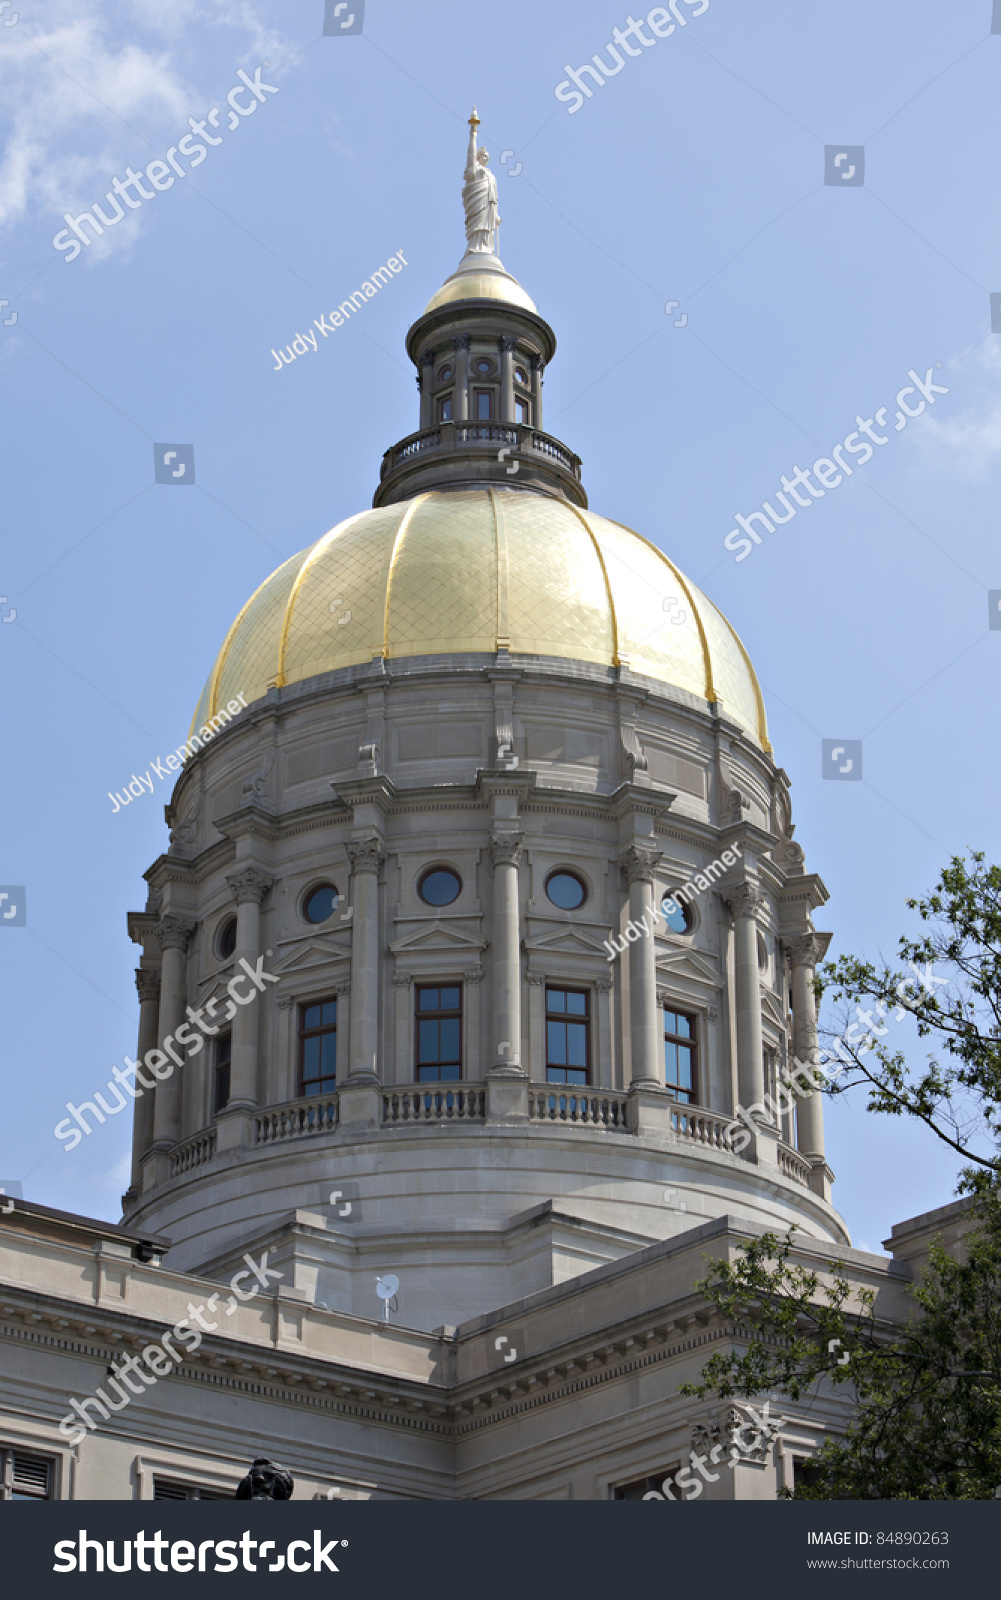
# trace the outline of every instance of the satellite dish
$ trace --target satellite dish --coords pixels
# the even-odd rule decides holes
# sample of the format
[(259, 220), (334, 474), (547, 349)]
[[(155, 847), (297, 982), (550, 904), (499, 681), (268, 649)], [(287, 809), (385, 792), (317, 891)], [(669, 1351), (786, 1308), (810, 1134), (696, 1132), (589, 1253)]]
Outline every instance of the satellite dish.
[(385, 1320), (389, 1320), (390, 1310), (397, 1310), (398, 1306), (392, 1303), (399, 1289), (400, 1285), (398, 1277), (393, 1274), (387, 1274), (382, 1277), (376, 1276), (376, 1293), (385, 1303)]

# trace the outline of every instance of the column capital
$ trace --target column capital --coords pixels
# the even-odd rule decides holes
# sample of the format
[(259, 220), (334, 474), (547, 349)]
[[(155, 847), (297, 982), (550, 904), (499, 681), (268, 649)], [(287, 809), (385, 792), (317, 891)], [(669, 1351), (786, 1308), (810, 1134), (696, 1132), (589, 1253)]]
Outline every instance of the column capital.
[(813, 933), (807, 933), (782, 940), (782, 947), (793, 968), (806, 967), (815, 968), (821, 953), (820, 943)]
[(468, 984), (476, 984), (481, 982), (483, 978), (483, 970), (482, 965), (478, 967), (464, 971), (463, 976), (464, 982)]
[(135, 970), (135, 979), (138, 996), (141, 1004), (147, 1001), (158, 1001), (160, 994), (160, 975), (156, 972), (141, 968)]
[(498, 348), (501, 353), (513, 353), (516, 347), (516, 338), (509, 336), (500, 336), (498, 339)]
[(656, 869), (663, 857), (661, 852), (649, 846), (631, 845), (625, 851), (620, 860), (620, 865), (629, 884), (640, 883), (652, 883)]
[(727, 890), (722, 897), (735, 919), (748, 918), (755, 918), (765, 904), (765, 896), (757, 886), (744, 882)]
[(408, 972), (396, 971), (393, 975), (393, 982), (395, 987), (400, 988), (410, 988), (413, 983), (413, 975)]
[(186, 952), (190, 937), (196, 926), (195, 922), (175, 915), (168, 914), (161, 917), (158, 926), (157, 935), (161, 950), (176, 949)]
[(512, 865), (516, 867), (520, 864), (525, 836), (519, 832), (513, 832), (509, 834), (491, 834), (489, 845), (492, 863), (495, 868), (501, 865)]
[(467, 334), (461, 334), (453, 337), (452, 341), (453, 349), (457, 351), (462, 350), (469, 351), (471, 343), (471, 335)]
[(273, 880), (269, 879), (256, 867), (249, 865), (233, 873), (226, 875), (226, 881), (238, 904), (255, 903), (259, 906), (268, 890), (272, 887)]
[(385, 852), (381, 841), (378, 837), (348, 842), (345, 847), (351, 866), (352, 872), (369, 872), (378, 873), (385, 859)]

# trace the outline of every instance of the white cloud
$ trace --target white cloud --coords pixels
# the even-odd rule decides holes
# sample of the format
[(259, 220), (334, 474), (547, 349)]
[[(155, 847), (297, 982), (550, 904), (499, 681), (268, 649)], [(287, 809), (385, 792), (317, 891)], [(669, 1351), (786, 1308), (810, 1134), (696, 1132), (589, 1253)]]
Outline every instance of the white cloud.
[[(915, 437), (920, 438), (926, 462), (940, 469), (949, 469), (962, 480), (972, 483), (983, 483), (989, 479), (1001, 458), (1001, 336), (991, 336), (979, 349), (973, 369), (973, 386), (980, 390), (973, 405), (955, 415), (938, 411), (944, 401), (938, 397), (935, 414), (926, 412), (920, 431)], [(947, 381), (936, 375), (936, 381)]]

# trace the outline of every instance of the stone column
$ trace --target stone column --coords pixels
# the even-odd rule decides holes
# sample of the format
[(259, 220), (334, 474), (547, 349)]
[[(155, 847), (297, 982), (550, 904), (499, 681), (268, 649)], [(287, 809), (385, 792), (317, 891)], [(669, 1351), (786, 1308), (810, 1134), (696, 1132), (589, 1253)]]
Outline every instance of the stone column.
[(515, 342), (513, 338), (505, 336), (498, 339), (501, 370), (501, 395), (500, 418), (506, 422), (515, 422), (514, 392), (514, 379), (513, 374)]
[(457, 421), (466, 421), (469, 417), (469, 359), (470, 335), (461, 335), (453, 338), (453, 347), (455, 354), (455, 376), (453, 414), (453, 419)]
[(158, 1078), (154, 1114), (154, 1142), (163, 1151), (179, 1138), (180, 1070), (175, 1058), (182, 1055), (182, 1047), (174, 1042), (175, 1032), (184, 1020), (187, 996), (186, 981), (186, 952), (195, 924), (178, 916), (168, 914), (160, 918), (158, 937), (162, 954), (160, 997), (158, 1020), (158, 1048), (168, 1059), (160, 1065), (160, 1071), (165, 1074), (168, 1061), (174, 1065), (170, 1074)]
[[(241, 1110), (253, 1108), (257, 1103), (258, 1042), (260, 997), (256, 995), (250, 1002), (237, 1008), (232, 1020), (230, 1098), (226, 1109)], [(241, 956), (255, 969), (260, 955), (260, 908), (264, 895), (271, 887), (271, 880), (255, 867), (249, 865), (225, 877), (237, 903), (237, 927), (233, 969), (238, 973)]]
[(435, 359), (433, 352), (425, 352), (421, 359), (417, 380), (420, 392), (420, 416), (419, 427), (421, 431), (431, 428), (435, 420), (432, 410), (432, 398), (434, 363)]
[(735, 932), (735, 1000), (739, 1104), (748, 1111), (755, 1106), (759, 1107), (758, 1117), (764, 1117), (763, 1050), (757, 945), (757, 911), (764, 903), (764, 896), (753, 884), (743, 883), (730, 890), (724, 898), (733, 916)]
[(621, 864), (629, 885), (629, 921), (643, 931), (630, 943), (629, 958), (631, 1084), (664, 1089), (663, 1031), (659, 1021), (656, 987), (656, 955), (654, 938), (653, 877), (662, 853), (648, 847), (632, 845), (626, 851)]
[(523, 834), (513, 833), (491, 835), (490, 850), (494, 871), (494, 896), (492, 942), (493, 1036), (491, 1043), (492, 1073), (504, 1077), (525, 1077), (520, 1061), (521, 1031), (519, 869), (523, 846)]
[(532, 398), (532, 424), (535, 429), (542, 430), (543, 422), (542, 393), (542, 376), (543, 366), (539, 357), (533, 354), (530, 359)]
[[(813, 986), (815, 967), (819, 952), (818, 942), (812, 934), (793, 937), (784, 944), (784, 950), (792, 968), (793, 1012), (793, 1055), (799, 1062), (815, 1064), (818, 1056), (818, 1040), (815, 995)], [(822, 1096), (819, 1090), (796, 1099), (797, 1147), (806, 1158), (824, 1160), (824, 1133)]]
[(379, 930), (378, 877), (385, 856), (382, 843), (377, 837), (348, 843), (346, 847), (352, 869), (351, 904), (353, 908), (352, 937), (351, 1005), (348, 1080), (351, 1084), (378, 1085), (379, 959), (380, 949)]
[[(141, 968), (134, 971), (140, 1009), (137, 1050), (137, 1059), (140, 1069), (146, 1053), (157, 1046), (160, 987), (159, 973)], [(134, 1086), (141, 1091), (134, 1103), (134, 1123), (131, 1180), (132, 1188), (138, 1192), (141, 1181), (141, 1160), (153, 1144), (155, 1089), (144, 1089), (136, 1079)], [(143, 1077), (150, 1081), (150, 1074), (143, 1071)]]

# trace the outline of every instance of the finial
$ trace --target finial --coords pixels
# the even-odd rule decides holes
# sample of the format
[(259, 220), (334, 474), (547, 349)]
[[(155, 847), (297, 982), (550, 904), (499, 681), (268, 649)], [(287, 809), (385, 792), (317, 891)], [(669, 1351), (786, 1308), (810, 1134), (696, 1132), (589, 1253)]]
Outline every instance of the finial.
[(474, 106), (472, 110), (472, 114), (469, 120), (469, 126), (475, 130), (480, 124), (480, 120), (477, 115), (476, 107)]

